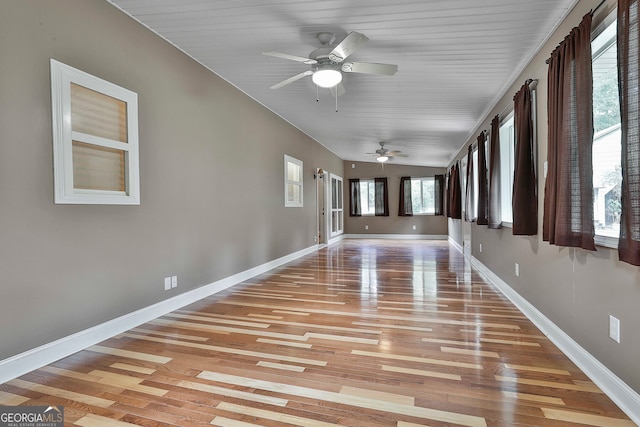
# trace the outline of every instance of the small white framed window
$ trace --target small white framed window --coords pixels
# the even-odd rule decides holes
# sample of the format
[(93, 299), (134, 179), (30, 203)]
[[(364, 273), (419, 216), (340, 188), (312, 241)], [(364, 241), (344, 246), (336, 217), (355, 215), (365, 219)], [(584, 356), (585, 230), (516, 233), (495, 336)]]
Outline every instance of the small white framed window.
[(363, 179), (359, 181), (360, 193), (360, 202), (361, 212), (362, 216), (371, 216), (375, 215), (375, 183), (373, 179)]
[(303, 163), (302, 161), (287, 155), (284, 155), (284, 179), (285, 207), (303, 207)]
[(55, 197), (55, 204), (103, 204), (140, 205), (139, 175), (137, 94), (121, 87), (51, 59), (52, 120), (53, 130)]

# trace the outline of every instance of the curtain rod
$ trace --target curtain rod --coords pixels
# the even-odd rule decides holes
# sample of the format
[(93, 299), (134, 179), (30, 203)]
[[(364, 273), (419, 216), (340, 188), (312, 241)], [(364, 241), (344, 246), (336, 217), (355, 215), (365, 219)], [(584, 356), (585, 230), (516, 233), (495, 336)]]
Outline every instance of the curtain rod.
[[(601, 2), (593, 9), (592, 9), (590, 13), (591, 17), (593, 17), (596, 13), (607, 1), (608, 0), (601, 0)], [(544, 62), (547, 64), (549, 64), (551, 57)]]

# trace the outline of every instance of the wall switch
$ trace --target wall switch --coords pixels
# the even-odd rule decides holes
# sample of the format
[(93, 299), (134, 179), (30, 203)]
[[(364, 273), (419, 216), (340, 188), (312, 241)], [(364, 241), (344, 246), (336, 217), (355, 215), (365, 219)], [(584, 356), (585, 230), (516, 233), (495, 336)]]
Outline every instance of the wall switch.
[(365, 230), (368, 230), (368, 225), (365, 225)]
[(621, 339), (620, 330), (620, 320), (615, 317), (610, 315), (609, 318), (609, 337), (613, 340), (618, 343), (620, 343)]
[(164, 280), (164, 289), (167, 290), (171, 289), (171, 277), (166, 277)]
[(172, 276), (171, 279), (171, 288), (176, 288), (177, 286), (177, 276)]
[(351, 166), (352, 169), (355, 169), (356, 165), (352, 163)]
[(481, 253), (483, 249), (482, 244), (481, 242), (479, 245), (479, 252)]
[(520, 274), (519, 264), (517, 263), (515, 263), (515, 274), (518, 278)]
[(412, 226), (413, 230), (416, 230), (417, 229), (416, 225), (414, 225)]

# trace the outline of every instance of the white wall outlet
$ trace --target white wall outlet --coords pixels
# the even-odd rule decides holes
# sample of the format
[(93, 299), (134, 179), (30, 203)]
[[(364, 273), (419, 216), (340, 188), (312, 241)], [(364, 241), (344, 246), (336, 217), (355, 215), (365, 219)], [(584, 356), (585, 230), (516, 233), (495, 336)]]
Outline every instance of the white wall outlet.
[(620, 320), (613, 316), (609, 315), (609, 337), (613, 340), (618, 343), (620, 343), (621, 339), (620, 328)]
[(414, 224), (412, 227), (413, 230), (416, 230), (417, 228), (416, 224), (415, 226)]
[(356, 165), (352, 163), (351, 166), (352, 169), (355, 169)]
[(515, 262), (515, 274), (518, 278), (520, 274), (520, 272), (519, 264)]
[(368, 230), (369, 226), (368, 228), (368, 225), (365, 225), (365, 230)]
[(482, 253), (483, 247), (481, 242), (479, 245), (479, 252)]
[(177, 280), (177, 276), (172, 276), (171, 279), (171, 288), (176, 288), (177, 286), (178, 281)]
[(171, 289), (171, 277), (165, 277), (164, 282), (164, 289), (167, 290)]

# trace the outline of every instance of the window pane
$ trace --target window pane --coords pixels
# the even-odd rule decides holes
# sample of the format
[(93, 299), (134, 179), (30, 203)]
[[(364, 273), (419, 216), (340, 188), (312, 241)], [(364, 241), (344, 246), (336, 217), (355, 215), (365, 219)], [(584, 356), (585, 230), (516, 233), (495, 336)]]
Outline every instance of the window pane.
[(80, 132), (100, 137), (127, 143), (127, 106), (125, 102), (81, 86), (71, 83), (71, 122), (73, 131)]
[(423, 212), (422, 199), (422, 195), (421, 180), (419, 179), (411, 179), (411, 193), (412, 209), (414, 214), (424, 213)]
[(301, 181), (300, 176), (300, 169), (301, 169), (298, 165), (294, 163), (288, 162), (287, 165), (287, 175), (288, 181), (300, 182)]
[(423, 207), (423, 213), (431, 214), (435, 214), (435, 188), (434, 179), (425, 179), (422, 181)]
[(126, 191), (125, 174), (125, 153), (121, 150), (112, 149), (74, 141), (72, 143), (74, 189), (118, 191)]
[(502, 222), (512, 223), (512, 200), (513, 184), (514, 162), (514, 119), (513, 116), (501, 124), (500, 129), (500, 158), (501, 162), (500, 167), (501, 209)]
[(337, 181), (337, 206), (335, 206), (339, 209), (342, 209), (343, 205), (343, 198), (342, 181), (338, 180)]
[(621, 206), (621, 137), (618, 90), (616, 27), (615, 21), (592, 42), (593, 60), (593, 99), (594, 121), (593, 162), (594, 208), (594, 225), (596, 234), (617, 238), (619, 233)]
[(287, 187), (288, 200), (289, 202), (298, 203), (301, 201), (300, 196), (300, 186), (296, 184), (288, 184)]

